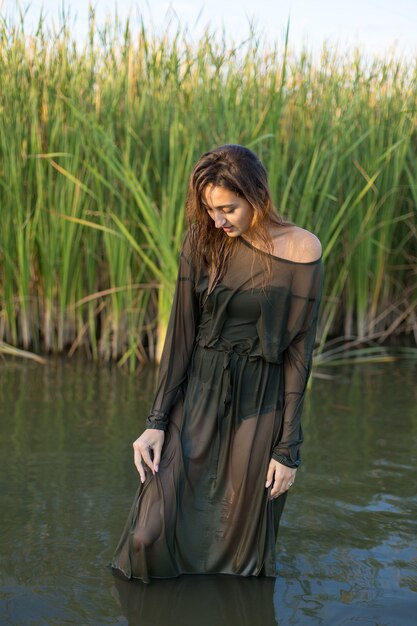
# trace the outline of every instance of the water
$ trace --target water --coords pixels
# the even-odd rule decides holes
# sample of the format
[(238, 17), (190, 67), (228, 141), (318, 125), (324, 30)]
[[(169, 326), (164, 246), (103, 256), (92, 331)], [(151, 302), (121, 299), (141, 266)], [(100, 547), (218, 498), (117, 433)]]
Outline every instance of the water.
[(100, 368), (84, 362), (58, 360), (45, 366), (9, 359), (0, 365), (0, 452), (3, 466), (0, 476), (1, 509), (0, 526), (0, 625), (128, 624), (142, 626), (259, 626), (318, 624), (342, 624), (415, 625), (417, 612), (417, 466), (417, 364), (410, 363), (350, 366), (326, 371), (333, 379), (316, 379), (305, 409), (304, 419), (306, 439), (303, 449), (303, 463), (285, 509), (279, 538), (278, 579), (243, 579), (225, 576), (187, 576), (146, 585), (118, 580), (107, 568), (139, 482), (133, 463), (131, 444), (141, 429), (152, 399), (154, 371), (131, 377), (114, 368)]

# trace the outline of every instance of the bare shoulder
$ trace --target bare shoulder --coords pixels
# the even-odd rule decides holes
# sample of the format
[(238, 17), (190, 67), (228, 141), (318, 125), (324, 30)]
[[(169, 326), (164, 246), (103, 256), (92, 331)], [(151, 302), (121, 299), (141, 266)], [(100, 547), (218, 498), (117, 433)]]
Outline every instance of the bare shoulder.
[(306, 263), (316, 261), (321, 257), (322, 251), (321, 243), (317, 236), (310, 231), (294, 225), (289, 225), (281, 228), (278, 237), (274, 238), (274, 253), (278, 256), (284, 257), (292, 261)]
[(317, 236), (308, 230), (298, 227), (294, 227), (294, 231), (292, 235), (294, 244), (294, 261), (305, 262), (311, 262), (317, 260), (322, 255), (322, 248), (321, 243)]

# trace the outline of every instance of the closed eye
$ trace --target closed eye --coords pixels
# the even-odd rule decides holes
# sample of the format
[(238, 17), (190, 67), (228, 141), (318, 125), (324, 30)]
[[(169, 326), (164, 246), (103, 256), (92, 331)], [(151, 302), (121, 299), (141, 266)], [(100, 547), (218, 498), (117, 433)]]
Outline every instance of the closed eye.
[[(234, 212), (236, 208), (237, 207), (230, 207), (232, 208), (228, 208), (228, 210), (220, 209), (220, 208), (218, 209), (222, 211), (222, 213), (226, 215)], [(208, 212), (211, 213), (215, 210), (214, 209), (203, 204), (203, 208)]]

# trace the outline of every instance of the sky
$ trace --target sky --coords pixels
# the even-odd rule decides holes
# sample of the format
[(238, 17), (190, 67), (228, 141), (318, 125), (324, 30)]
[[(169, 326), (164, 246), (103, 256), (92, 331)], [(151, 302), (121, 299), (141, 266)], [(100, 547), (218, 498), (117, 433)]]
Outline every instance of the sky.
[[(122, 23), (129, 13), (135, 23), (139, 12), (155, 32), (163, 32), (170, 21), (175, 24), (177, 19), (183, 27), (187, 27), (191, 37), (197, 41), (207, 24), (211, 31), (221, 33), (223, 25), (228, 36), (236, 43), (242, 42), (249, 33), (249, 23), (253, 23), (257, 33), (266, 42), (283, 42), (286, 25), (290, 18), (290, 45), (295, 52), (305, 45), (312, 51), (319, 51), (325, 41), (330, 44), (338, 43), (341, 50), (358, 46), (363, 52), (370, 55), (390, 53), (394, 47), (398, 55), (417, 55), (417, 0), (184, 0), (168, 2), (164, 0), (95, 0), (97, 22), (104, 24), (107, 15), (113, 18), (116, 6)], [(62, 0), (0, 0), (0, 10), (3, 17), (18, 15), (17, 8), (19, 4), (26, 12), (25, 22), (29, 31), (35, 27), (42, 5), (49, 24), (59, 25), (59, 15), (62, 10)], [(65, 0), (64, 5), (69, 12), (73, 36), (81, 43), (86, 36), (88, 20), (88, 0)]]

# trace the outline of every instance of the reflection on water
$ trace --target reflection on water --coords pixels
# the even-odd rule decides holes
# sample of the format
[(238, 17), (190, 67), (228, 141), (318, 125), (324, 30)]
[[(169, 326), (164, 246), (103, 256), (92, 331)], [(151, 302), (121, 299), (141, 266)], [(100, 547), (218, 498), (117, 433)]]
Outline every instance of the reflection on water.
[(138, 478), (131, 459), (131, 443), (140, 431), (151, 401), (154, 379), (152, 371), (131, 378), (114, 368), (99, 368), (81, 361), (57, 361), (46, 366), (9, 360), (0, 365), (0, 452), (3, 463), (0, 478), (2, 505), (0, 520), (0, 624), (137, 624), (141, 626), (218, 624), (227, 626), (367, 623), (398, 626), (413, 624), (417, 603), (417, 516), (416, 477), (417, 409), (416, 364), (345, 367), (329, 372), (335, 376), (331, 381), (317, 379), (305, 410), (305, 438), (303, 464), (286, 505), (279, 540), (278, 579), (244, 579), (228, 576), (190, 576), (144, 585), (139, 581), (128, 582), (117, 578), (107, 567), (137, 488)]
[(114, 577), (115, 586), (121, 606), (130, 626), (159, 626), (165, 624), (180, 624), (184, 626), (211, 626), (219, 624), (246, 626), (276, 626), (273, 603), (274, 579), (241, 578), (232, 576), (206, 576), (182, 576), (177, 579), (156, 581), (147, 586), (139, 581), (125, 581)]

